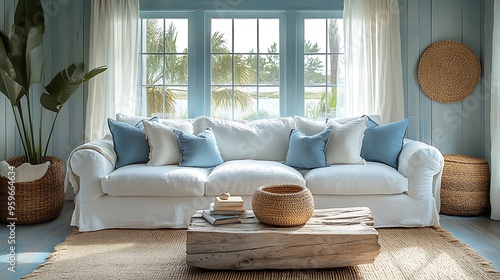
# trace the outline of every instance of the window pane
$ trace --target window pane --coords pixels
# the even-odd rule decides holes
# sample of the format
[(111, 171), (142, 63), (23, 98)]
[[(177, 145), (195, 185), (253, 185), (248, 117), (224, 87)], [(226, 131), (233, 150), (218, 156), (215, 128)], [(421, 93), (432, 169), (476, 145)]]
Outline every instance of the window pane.
[(318, 119), (331, 118), (336, 117), (337, 99), (338, 94), (343, 94), (343, 88), (331, 87), (310, 87), (305, 89), (305, 101), (306, 117), (313, 119)]
[(227, 53), (232, 52), (232, 19), (212, 19), (211, 22), (212, 35), (211, 40), (211, 53)]
[(180, 53), (187, 52), (188, 46), (188, 23), (187, 19), (167, 19), (165, 23), (165, 28), (166, 28), (165, 32), (166, 50), (167, 53)]
[(279, 53), (279, 19), (259, 19), (259, 53)]
[(165, 110), (166, 118), (188, 118), (188, 90), (187, 86), (170, 86), (166, 88), (166, 93), (174, 97), (175, 103), (174, 111)]
[(235, 110), (234, 119), (243, 119), (247, 120), (251, 119), (255, 119), (257, 115), (257, 87), (235, 87), (234, 98), (234, 106)]
[(344, 53), (343, 29), (343, 19), (328, 19), (328, 52), (333, 53)]
[(304, 32), (305, 46), (304, 44), (305, 53), (318, 53), (316, 52), (324, 53), (326, 49), (326, 19), (305, 19), (304, 26)]
[(319, 119), (324, 118), (325, 112), (324, 106), (321, 106), (320, 101), (322, 96), (324, 96), (325, 91), (325, 87), (305, 87), (304, 92), (305, 101), (304, 105), (305, 111), (305, 117), (313, 119)]
[(279, 87), (261, 87), (259, 88), (258, 111), (258, 118), (263, 118), (280, 117), (280, 104), (279, 91)]
[(257, 57), (254, 55), (234, 55), (234, 70), (235, 84), (240, 85), (256, 85), (256, 74), (257, 70), (256, 69)]
[(180, 118), (187, 117), (187, 87), (165, 87), (146, 87), (147, 103), (147, 116), (157, 116), (163, 118)]
[(259, 84), (270, 85), (279, 85), (279, 55), (260, 55), (259, 58)]
[(188, 81), (188, 55), (165, 55), (165, 76), (166, 84), (173, 85), (186, 85)]
[(339, 85), (344, 83), (345, 79), (345, 60), (344, 55), (328, 55), (328, 70), (327, 68), (328, 74), (327, 72), (328, 78), (328, 84), (331, 85)]
[(142, 46), (143, 52), (148, 53), (163, 53), (164, 49), (164, 36), (163, 38), (164, 30), (164, 19), (145, 19), (141, 22), (143, 22), (143, 32), (145, 32), (142, 37), (143, 38), (142, 42)]
[(234, 53), (248, 53), (251, 51), (255, 52), (257, 49), (257, 19), (234, 19)]
[(164, 105), (163, 107), (165, 97), (164, 88), (163, 86), (159, 87), (146, 87), (147, 110), (147, 115), (150, 116), (157, 113), (162, 113), (164, 109)]
[(145, 69), (146, 76), (145, 85), (159, 85), (164, 84), (164, 55), (143, 55), (143, 61)]
[(229, 54), (213, 54), (211, 61), (211, 68), (212, 84), (219, 85), (230, 85), (232, 81), (232, 56)]
[(233, 92), (231, 87), (222, 87), (212, 86), (211, 95), (211, 108), (212, 116), (217, 118), (228, 119), (233, 119)]
[(325, 55), (304, 55), (304, 81), (305, 85), (318, 85), (326, 83), (326, 71), (325, 67), (326, 63), (325, 59)]

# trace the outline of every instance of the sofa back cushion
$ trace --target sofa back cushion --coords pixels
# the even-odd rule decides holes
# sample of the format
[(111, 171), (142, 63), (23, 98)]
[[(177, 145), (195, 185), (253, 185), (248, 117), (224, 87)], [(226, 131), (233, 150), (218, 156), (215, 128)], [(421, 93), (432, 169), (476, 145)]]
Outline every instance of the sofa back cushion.
[[(164, 125), (176, 127), (182, 127), (182, 130), (189, 133), (193, 133), (193, 119), (158, 119), (158, 122)], [(134, 116), (126, 115), (118, 113), (117, 115), (116, 113), (116, 120), (120, 122), (124, 122), (130, 124), (130, 125), (134, 125), (144, 119), (148, 119), (150, 118), (139, 116)]]
[(288, 150), (289, 137), (291, 130), (295, 128), (295, 122), (292, 117), (263, 119), (247, 122), (215, 119), (204, 116), (195, 119), (193, 123), (194, 133), (196, 134), (208, 127), (212, 128), (222, 157), (224, 161), (233, 160), (249, 159), (260, 160), (284, 161)]

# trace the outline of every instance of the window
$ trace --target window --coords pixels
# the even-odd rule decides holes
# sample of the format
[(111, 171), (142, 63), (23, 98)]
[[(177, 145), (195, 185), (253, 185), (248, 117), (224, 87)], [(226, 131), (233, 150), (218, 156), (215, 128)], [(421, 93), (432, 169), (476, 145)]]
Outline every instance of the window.
[(191, 118), (203, 115), (227, 119), (246, 120), (284, 116), (302, 115), (315, 119), (338, 116), (336, 101), (343, 99), (345, 68), (343, 42), (343, 23), (341, 11), (249, 11), (233, 10), (221, 11), (198, 10), (182, 11), (141, 11), (140, 74), (140, 111), (142, 115), (172, 118)]
[(174, 118), (187, 118), (188, 72), (188, 18), (141, 18), (142, 40), (140, 58), (141, 56), (141, 73), (140, 77), (142, 113), (148, 116), (154, 116)]
[(303, 49), (304, 89), (304, 98), (305, 116), (314, 119), (337, 116), (337, 98), (343, 98), (344, 92), (345, 68), (343, 33), (343, 20), (339, 18), (304, 18), (304, 44)]
[(211, 27), (210, 71), (211, 77), (211, 116), (228, 119), (254, 119), (280, 116), (280, 63), (279, 56), (280, 22), (278, 18), (211, 18)]

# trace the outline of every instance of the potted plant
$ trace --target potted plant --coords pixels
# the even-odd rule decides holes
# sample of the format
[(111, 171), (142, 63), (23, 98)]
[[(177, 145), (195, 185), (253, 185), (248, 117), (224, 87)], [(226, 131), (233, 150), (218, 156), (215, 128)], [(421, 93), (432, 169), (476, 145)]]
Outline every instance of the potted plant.
[[(7, 173), (11, 176), (0, 177), (0, 219), (4, 222), (15, 220), (19, 223), (33, 223), (49, 220), (57, 217), (60, 213), (64, 199), (63, 168), (61, 160), (47, 155), (47, 151), (59, 113), (66, 102), (84, 82), (106, 70), (106, 67), (98, 67), (85, 74), (83, 63), (71, 65), (57, 74), (45, 88), (40, 97), (39, 102), (34, 99), (34, 94), (30, 91), (31, 85), (42, 82), (44, 61), (43, 56), (42, 41), (44, 30), (44, 11), (40, 0), (19, 0), (15, 13), (10, 39), (5, 32), (0, 31), (0, 90), (10, 102), (20, 140), (24, 151), (24, 155), (6, 160), (12, 172), (14, 168), (42, 169), (41, 178), (33, 181), (18, 182), (14, 172)], [(55, 115), (48, 136), (44, 135), (45, 128), (41, 120), (45, 110)], [(39, 117), (33, 114), (34, 108), (38, 103), (41, 107)], [(32, 171), (22, 173), (37, 173)]]

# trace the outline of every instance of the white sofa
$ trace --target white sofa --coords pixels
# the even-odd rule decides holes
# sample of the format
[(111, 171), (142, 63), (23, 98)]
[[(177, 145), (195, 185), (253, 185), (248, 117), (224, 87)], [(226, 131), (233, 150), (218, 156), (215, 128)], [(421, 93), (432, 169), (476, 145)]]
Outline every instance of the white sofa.
[[(110, 136), (100, 140), (85, 144), (75, 149), (68, 159), (67, 185), (72, 185), (77, 193), (71, 225), (78, 227), (80, 231), (91, 231), (113, 228), (187, 228), (193, 213), (200, 209), (207, 209), (210, 203), (221, 191), (244, 197), (246, 208), (250, 209), (253, 192), (258, 186), (270, 184), (297, 184), (307, 186), (314, 196), (315, 208), (366, 206), (371, 209), (376, 227), (418, 227), (439, 225), (439, 193), (444, 162), (442, 154), (436, 148), (422, 142), (405, 139), (399, 158), (399, 164), (397, 169), (381, 163), (368, 161), (364, 164), (333, 164), (328, 167), (300, 171), (283, 163), (288, 149), (288, 139), (292, 128), (308, 130), (309, 126), (301, 117), (301, 125), (296, 117), (278, 118), (248, 122), (227, 121), (203, 117), (183, 121), (192, 125), (193, 133), (197, 134), (209, 125), (213, 129), (224, 163), (213, 168), (182, 167), (177, 164), (154, 166), (146, 164), (134, 164), (115, 169), (116, 156)], [(133, 124), (141, 118), (118, 116), (119, 120)], [(172, 124), (173, 120), (159, 120), (165, 124)], [(337, 120), (345, 124), (353, 118)], [(325, 121), (313, 123), (321, 125)]]

